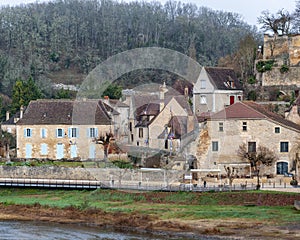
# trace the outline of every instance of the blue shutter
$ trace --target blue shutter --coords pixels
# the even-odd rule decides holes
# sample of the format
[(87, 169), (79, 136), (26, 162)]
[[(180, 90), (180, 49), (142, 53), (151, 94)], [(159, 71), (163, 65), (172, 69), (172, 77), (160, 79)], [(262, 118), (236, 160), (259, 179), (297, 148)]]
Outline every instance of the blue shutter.
[(27, 129), (25, 127), (24, 132), (24, 137), (27, 137), (26, 132), (27, 134)]
[(98, 130), (99, 129), (95, 128), (95, 137), (98, 137)]
[(41, 143), (41, 153), (42, 155), (46, 155), (48, 151), (47, 150), (47, 144), (43, 143), (42, 145)]
[(76, 128), (76, 136), (78, 139), (79, 135), (79, 128)]
[(89, 132), (90, 132), (90, 128), (87, 128), (87, 138), (89, 138), (90, 137)]
[(71, 128), (68, 128), (68, 136), (70, 139), (71, 135)]

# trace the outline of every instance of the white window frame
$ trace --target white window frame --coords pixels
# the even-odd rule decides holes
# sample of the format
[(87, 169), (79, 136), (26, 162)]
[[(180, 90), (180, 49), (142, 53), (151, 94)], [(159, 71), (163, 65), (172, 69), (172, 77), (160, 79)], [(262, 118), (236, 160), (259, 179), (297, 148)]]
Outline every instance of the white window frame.
[(205, 79), (201, 79), (200, 82), (200, 89), (206, 89), (206, 80)]
[(200, 95), (200, 104), (207, 104), (207, 99), (206, 95)]
[[(59, 138), (63, 138), (64, 134), (64, 130), (61, 128), (57, 128), (56, 131), (56, 137)], [(61, 135), (59, 135), (59, 131), (61, 130)]]
[(219, 142), (217, 141), (212, 141), (212, 152), (218, 152), (219, 150)]

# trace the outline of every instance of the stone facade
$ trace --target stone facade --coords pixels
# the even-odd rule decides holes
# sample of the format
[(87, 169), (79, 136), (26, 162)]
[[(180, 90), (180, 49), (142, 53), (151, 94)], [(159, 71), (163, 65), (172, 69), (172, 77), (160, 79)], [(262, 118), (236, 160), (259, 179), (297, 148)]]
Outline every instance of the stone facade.
[[(202, 152), (198, 154), (201, 169), (218, 169), (224, 174), (224, 165), (237, 167), (240, 173), (247, 175), (251, 174), (249, 162), (242, 161), (238, 155), (239, 146), (244, 143), (247, 145), (254, 143), (257, 150), (258, 146), (264, 146), (273, 151), (278, 158), (277, 162), (270, 167), (266, 167), (261, 171), (265, 174), (282, 174), (280, 168), (282, 163), (287, 163), (287, 172), (292, 171), (293, 161), (295, 156), (293, 156), (293, 150), (300, 142), (299, 141), (300, 128), (293, 124), (286, 125), (281, 121), (277, 121), (268, 117), (256, 113), (250, 109), (243, 108), (235, 108), (231, 114), (230, 112), (231, 105), (228, 109), (229, 116), (225, 114), (225, 111), (217, 113), (218, 115), (213, 116), (208, 121), (203, 131), (208, 134), (204, 135), (207, 140), (202, 139), (203, 144), (205, 142), (209, 143), (208, 147), (204, 149), (202, 144)], [(248, 111), (248, 115), (244, 113)]]
[[(296, 86), (300, 87), (300, 78), (299, 80), (300, 68), (299, 66), (300, 62), (300, 35), (286, 35), (280, 36), (276, 35), (270, 36), (265, 33), (264, 37), (263, 60), (275, 59), (275, 62), (271, 70), (263, 73), (261, 78), (262, 86), (289, 86), (293, 87)], [(290, 68), (287, 72), (283, 73), (279, 72), (282, 65), (286, 65)]]
[(24, 114), (16, 124), (17, 158), (24, 158), (28, 159), (33, 158), (56, 159), (103, 159), (106, 154), (104, 150), (103, 142), (106, 136), (114, 132), (114, 128), (111, 117), (102, 101), (96, 100), (85, 100), (81, 101), (65, 100), (37, 100), (30, 102)]
[[(54, 124), (50, 125), (17, 125), (17, 141), (18, 145), (17, 150), (17, 158), (34, 158), (57, 159), (65, 158), (66, 159), (78, 158), (85, 159), (91, 158), (104, 159), (104, 149), (102, 144), (96, 144), (95, 137), (104, 135), (109, 131), (106, 125), (101, 126), (93, 125), (79, 125), (75, 126), (65, 125), (57, 125)], [(76, 130), (77, 137), (73, 137), (69, 134), (72, 128)], [(95, 132), (95, 136), (91, 138), (90, 129)], [(59, 130), (61, 133), (57, 134)]]
[(242, 90), (238, 80), (235, 75), (233, 69), (221, 68), (209, 68), (203, 67), (201, 71), (198, 79), (196, 83), (193, 90), (193, 112), (198, 116), (205, 112), (216, 112), (233, 103), (242, 100), (243, 96), (243, 90)]

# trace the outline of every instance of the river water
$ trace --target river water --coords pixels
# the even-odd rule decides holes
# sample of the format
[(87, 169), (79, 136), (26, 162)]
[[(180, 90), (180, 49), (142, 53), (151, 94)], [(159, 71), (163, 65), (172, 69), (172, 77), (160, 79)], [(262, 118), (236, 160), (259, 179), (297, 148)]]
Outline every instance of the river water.
[[(184, 240), (191, 239), (191, 236), (167, 236), (165, 235), (155, 236), (148, 234), (128, 233), (105, 230), (95, 227), (88, 227), (79, 225), (36, 222), (8, 221), (0, 221), (0, 240), (68, 240), (70, 239), (75, 240), (143, 240), (161, 240), (165, 239), (174, 240)], [(220, 238), (202, 237), (200, 239), (205, 239), (214, 240)]]

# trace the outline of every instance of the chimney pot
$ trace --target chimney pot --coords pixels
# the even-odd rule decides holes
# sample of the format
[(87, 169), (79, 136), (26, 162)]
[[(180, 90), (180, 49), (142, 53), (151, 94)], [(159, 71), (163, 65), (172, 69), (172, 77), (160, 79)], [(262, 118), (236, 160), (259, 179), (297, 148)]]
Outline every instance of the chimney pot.
[(10, 112), (8, 111), (6, 111), (6, 121), (8, 121), (10, 117)]
[(23, 117), (23, 114), (24, 108), (22, 105), (20, 108), (20, 119), (24, 118)]

